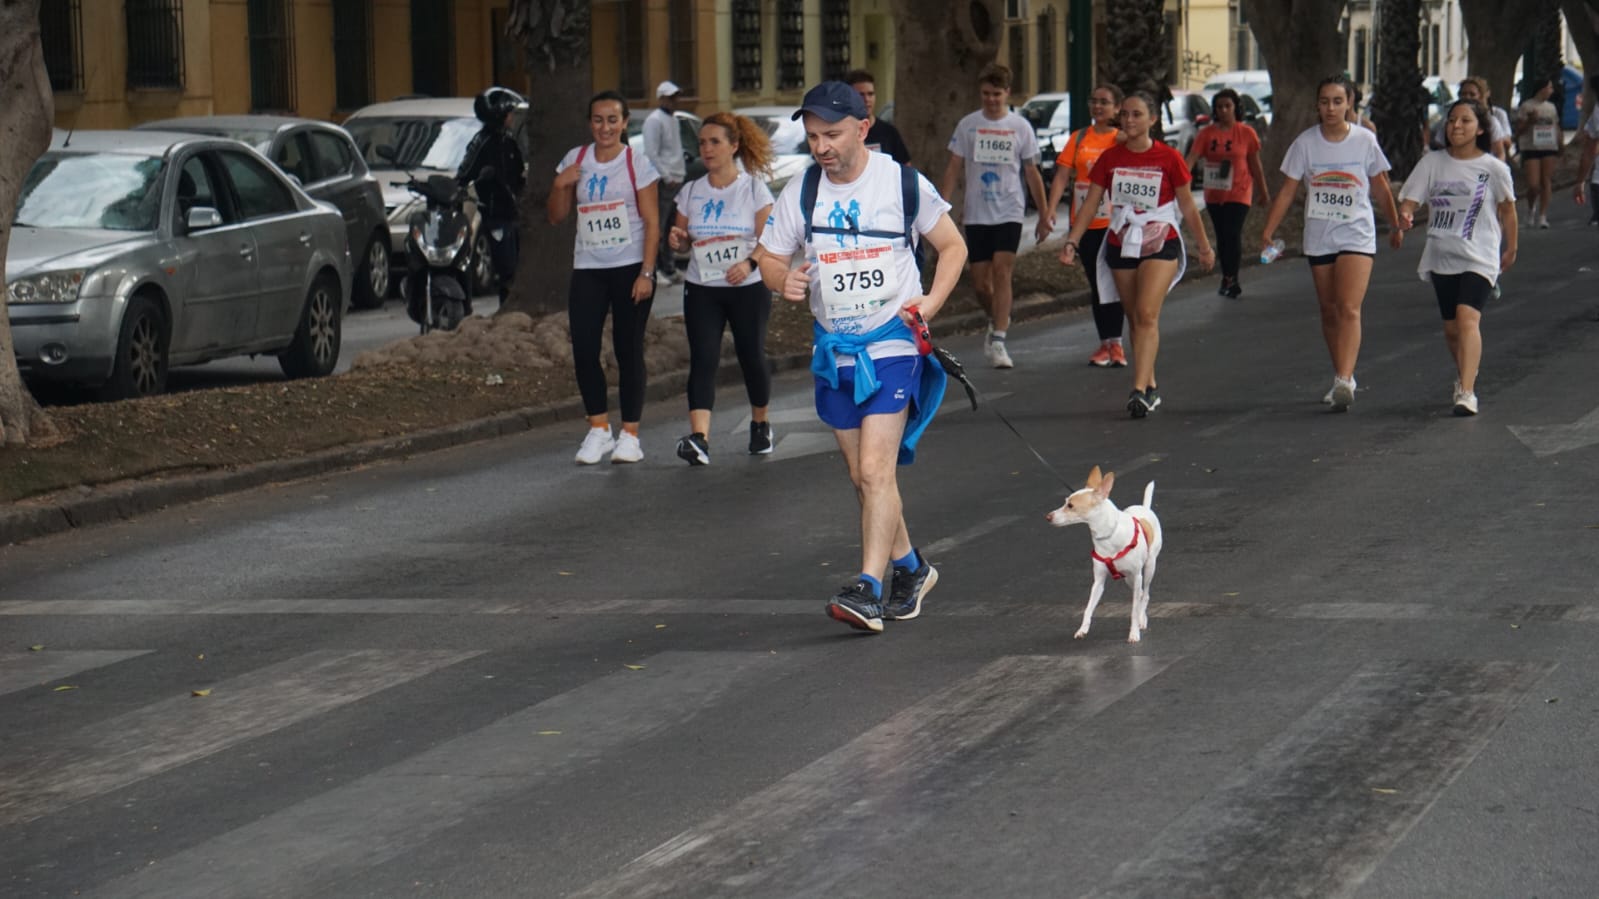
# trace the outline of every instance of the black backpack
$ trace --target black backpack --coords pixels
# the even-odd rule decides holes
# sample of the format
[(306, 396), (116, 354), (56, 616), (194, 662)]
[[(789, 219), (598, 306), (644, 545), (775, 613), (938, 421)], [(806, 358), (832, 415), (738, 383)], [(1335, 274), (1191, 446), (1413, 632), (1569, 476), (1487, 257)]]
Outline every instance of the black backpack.
[(854, 235), (886, 239), (903, 238), (913, 253), (918, 273), (923, 269), (923, 250), (922, 243), (915, 231), (915, 222), (919, 214), (920, 195), (917, 170), (897, 162), (900, 168), (902, 204), (904, 227), (902, 232), (889, 232), (878, 230), (860, 230), (851, 222), (851, 228), (813, 227), (813, 216), (823, 171), (820, 166), (813, 164), (804, 172), (800, 197), (800, 205), (805, 227), (804, 240), (809, 246), (813, 233), (833, 235)]

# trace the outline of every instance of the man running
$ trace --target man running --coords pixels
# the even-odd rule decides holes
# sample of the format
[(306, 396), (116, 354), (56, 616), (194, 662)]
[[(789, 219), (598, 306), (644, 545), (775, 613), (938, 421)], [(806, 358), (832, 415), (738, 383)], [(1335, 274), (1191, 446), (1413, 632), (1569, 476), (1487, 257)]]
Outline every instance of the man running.
[[(803, 119), (814, 167), (786, 185), (761, 236), (760, 270), (765, 284), (791, 302), (808, 301), (816, 322), (812, 367), (818, 416), (833, 429), (860, 503), (862, 558), (860, 575), (831, 599), (827, 615), (861, 631), (882, 632), (884, 618), (903, 621), (919, 615), (923, 598), (936, 582), (938, 573), (910, 542), (896, 476), (896, 464), (913, 460), (915, 445), (941, 402), (945, 376), (939, 365), (918, 353), (907, 308), (916, 305), (925, 319), (936, 315), (955, 287), (966, 259), (966, 250), (946, 204), (925, 178), (866, 147), (869, 114), (859, 94), (844, 82), (825, 82), (809, 90), (795, 119)], [(939, 254), (932, 287), (924, 296), (911, 240), (928, 239)], [(890, 595), (884, 603), (882, 575), (892, 562)], [(791, 269), (791, 259), (803, 250), (803, 264)]]
[(1010, 369), (1014, 365), (1005, 344), (1012, 306), (1012, 276), (1025, 214), (1022, 177), (1038, 209), (1045, 209), (1046, 194), (1038, 167), (1039, 151), (1034, 130), (1027, 120), (1009, 110), (1012, 74), (1004, 65), (990, 64), (979, 76), (982, 109), (961, 119), (949, 143), (951, 157), (942, 182), (943, 196), (951, 198), (964, 169), (964, 221), (974, 289), (990, 317), (989, 339), (986, 345), (987, 360), (996, 368)]
[[(646, 119), (643, 126), (645, 153), (660, 174), (659, 191), (659, 220), (669, 223), (677, 192), (686, 180), (686, 161), (679, 127), (674, 113), (681, 88), (668, 79), (660, 83), (656, 91), (658, 106)], [(671, 281), (677, 280), (675, 256), (667, 241), (668, 228), (662, 228), (662, 237), (657, 256), (657, 271)]]
[(856, 69), (846, 74), (845, 81), (861, 96), (866, 108), (870, 125), (866, 139), (868, 149), (886, 154), (902, 165), (910, 165), (910, 152), (894, 125), (877, 117), (875, 105), (876, 96), (874, 75), (863, 69)]

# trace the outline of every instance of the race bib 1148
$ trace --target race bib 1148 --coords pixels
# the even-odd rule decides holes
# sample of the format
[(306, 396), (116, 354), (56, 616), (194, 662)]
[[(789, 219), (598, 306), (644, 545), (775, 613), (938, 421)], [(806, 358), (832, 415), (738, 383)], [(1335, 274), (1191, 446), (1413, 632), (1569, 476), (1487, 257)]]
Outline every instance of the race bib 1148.
[(625, 200), (615, 200), (607, 202), (579, 205), (577, 209), (577, 243), (580, 248), (589, 251), (609, 249), (628, 245), (632, 240), (630, 216)]

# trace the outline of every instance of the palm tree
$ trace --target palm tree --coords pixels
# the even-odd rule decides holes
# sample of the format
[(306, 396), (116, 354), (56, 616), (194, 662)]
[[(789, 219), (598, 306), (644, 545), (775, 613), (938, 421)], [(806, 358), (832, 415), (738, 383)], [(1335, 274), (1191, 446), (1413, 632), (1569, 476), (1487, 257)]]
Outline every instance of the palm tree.
[[(1107, 0), (1105, 13), (1106, 35), (1100, 67), (1101, 77), (1119, 86), (1125, 93), (1144, 92), (1163, 105), (1172, 98), (1167, 82), (1172, 63), (1165, 34), (1165, 0)], [(1161, 117), (1157, 113), (1152, 124), (1151, 135), (1156, 139), (1162, 139)]]
[(1419, 67), (1421, 1), (1417, 0), (1380, 0), (1378, 8), (1380, 18), (1377, 24), (1378, 42), (1381, 48), (1370, 110), (1373, 123), (1377, 126), (1380, 143), (1393, 168), (1392, 177), (1399, 181), (1407, 176), (1426, 149), (1423, 136), (1428, 127), (1427, 112), (1429, 97), (1423, 85)]

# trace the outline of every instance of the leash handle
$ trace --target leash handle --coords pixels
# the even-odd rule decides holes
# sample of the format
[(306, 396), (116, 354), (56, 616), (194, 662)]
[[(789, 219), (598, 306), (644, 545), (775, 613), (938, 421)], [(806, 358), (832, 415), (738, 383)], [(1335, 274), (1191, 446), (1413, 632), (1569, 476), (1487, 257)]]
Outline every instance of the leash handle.
[(905, 307), (905, 311), (913, 317), (914, 324), (911, 328), (918, 352), (921, 356), (927, 356), (935, 352), (929, 328), (917, 305), (913, 304)]

